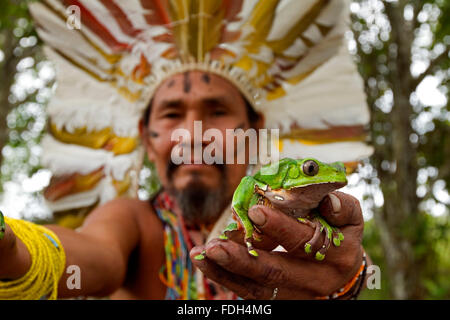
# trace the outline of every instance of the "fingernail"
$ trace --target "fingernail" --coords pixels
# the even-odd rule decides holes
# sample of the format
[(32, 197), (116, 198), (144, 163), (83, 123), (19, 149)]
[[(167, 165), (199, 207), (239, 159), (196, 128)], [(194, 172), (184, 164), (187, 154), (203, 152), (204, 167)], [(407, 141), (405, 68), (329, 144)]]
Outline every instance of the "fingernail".
[(248, 213), (249, 217), (256, 225), (261, 226), (265, 224), (266, 220), (265, 214), (260, 209), (256, 209), (254, 210), (250, 210)]
[(329, 196), (332, 206), (334, 212), (336, 213), (340, 211), (341, 209), (341, 203), (339, 198), (335, 195), (331, 193), (327, 196)]
[(222, 263), (227, 261), (229, 257), (227, 252), (221, 247), (220, 246), (216, 246), (212, 248), (211, 248), (208, 253), (208, 257), (218, 262), (222, 262)]

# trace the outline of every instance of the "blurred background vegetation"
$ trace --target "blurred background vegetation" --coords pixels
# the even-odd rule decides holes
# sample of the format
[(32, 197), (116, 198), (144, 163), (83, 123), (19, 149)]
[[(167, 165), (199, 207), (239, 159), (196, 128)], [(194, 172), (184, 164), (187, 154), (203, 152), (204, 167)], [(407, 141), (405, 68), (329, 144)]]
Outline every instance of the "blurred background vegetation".
[[(366, 223), (363, 243), (366, 250), (381, 270), (381, 290), (364, 290), (361, 299), (450, 299), (450, 198), (448, 188), (450, 181), (450, 133), (449, 93), (450, 0), (353, 0), (351, 6), (351, 30), (347, 34), (349, 45), (364, 81), (371, 115), (370, 140), (375, 149), (375, 154), (361, 165), (358, 174), (350, 179), (353, 189), (363, 190), (362, 201)], [(0, 205), (2, 209), (14, 207), (16, 212), (7, 212), (12, 216), (38, 221), (52, 221), (52, 214), (46, 207), (40, 192), (49, 182), (51, 173), (40, 167), (39, 158), (42, 151), (39, 145), (46, 123), (45, 108), (54, 88), (54, 70), (42, 53), (42, 44), (37, 37), (27, 10), (27, 0), (0, 0)], [(148, 198), (159, 186), (152, 165), (147, 161), (140, 175), (141, 187), (140, 198)]]

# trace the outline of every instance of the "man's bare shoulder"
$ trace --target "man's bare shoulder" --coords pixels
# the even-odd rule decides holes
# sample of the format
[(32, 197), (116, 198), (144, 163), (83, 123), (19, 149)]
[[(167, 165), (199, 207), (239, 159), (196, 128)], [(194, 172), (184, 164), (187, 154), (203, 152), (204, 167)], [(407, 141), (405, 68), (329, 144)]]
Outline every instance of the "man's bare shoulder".
[(91, 215), (106, 215), (110, 214), (119, 215), (124, 215), (130, 218), (135, 218), (134, 216), (142, 214), (155, 215), (155, 209), (151, 206), (149, 201), (145, 201), (137, 199), (130, 198), (124, 197), (119, 197), (108, 202), (98, 207), (93, 211)]
[[(112, 200), (94, 209), (88, 216), (81, 230), (86, 231), (94, 227), (96, 228), (101, 226), (114, 225), (126, 232), (131, 232), (137, 234), (147, 233), (149, 231), (155, 231), (162, 228), (161, 223), (149, 201), (144, 201), (137, 199), (128, 198), (124, 197), (120, 197)], [(149, 232), (152, 234), (155, 232)]]
[(122, 212), (126, 212), (126, 214), (133, 214), (135, 219), (136, 219), (140, 222), (147, 221), (160, 221), (153, 206), (151, 205), (151, 201), (147, 200), (143, 200), (123, 197), (124, 198), (118, 198), (114, 200), (110, 201), (110, 205), (115, 206), (118, 211)]
[(119, 197), (108, 202), (103, 205), (103, 208), (107, 206), (111, 208), (114, 207), (114, 211), (115, 210), (123, 212), (125, 210), (131, 210), (137, 213), (155, 214), (155, 211), (148, 200), (142, 200), (133, 198), (123, 197)]

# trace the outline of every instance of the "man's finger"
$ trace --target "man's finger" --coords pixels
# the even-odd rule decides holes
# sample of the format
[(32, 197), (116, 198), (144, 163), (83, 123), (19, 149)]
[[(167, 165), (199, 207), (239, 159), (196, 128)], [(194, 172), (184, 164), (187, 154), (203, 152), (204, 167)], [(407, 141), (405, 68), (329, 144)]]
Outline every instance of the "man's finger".
[[(272, 251), (274, 249), (278, 246), (278, 243), (277, 243), (270, 238), (266, 236), (262, 235), (260, 235), (260, 240), (258, 241), (254, 241), (253, 245), (256, 249), (260, 249), (268, 251)], [(245, 240), (245, 236), (244, 229), (239, 229), (241, 230), (229, 231), (225, 232), (226, 235), (228, 239), (237, 243), (244, 246), (246, 245)]]
[(273, 289), (266, 287), (260, 285), (243, 276), (238, 275), (225, 270), (215, 263), (207, 259), (201, 260), (196, 260), (195, 257), (207, 249), (203, 246), (198, 246), (191, 249), (190, 256), (193, 264), (203, 272), (206, 277), (222, 285), (235, 293), (240, 297), (247, 300), (266, 300), (271, 298)]
[(250, 278), (266, 286), (273, 287), (277, 287), (286, 283), (287, 279), (287, 274), (280, 265), (279, 261), (279, 257), (275, 256), (270, 257), (268, 252), (261, 250), (257, 250), (261, 255), (256, 258), (248, 254), (247, 248), (243, 246), (230, 241), (219, 241), (213, 240), (208, 243), (206, 247), (206, 256), (214, 261), (222, 267), (233, 273)]
[(254, 206), (249, 211), (249, 217), (261, 232), (266, 236), (285, 248), (288, 252), (292, 253), (297, 252), (305, 256), (304, 246), (312, 237), (314, 233), (314, 229), (310, 226), (299, 222), (295, 219), (277, 210), (264, 206)]
[[(311, 261), (292, 258), (286, 253), (267, 252), (263, 250), (258, 250), (259, 256), (256, 258), (249, 255), (245, 247), (230, 241), (220, 241), (212, 240), (205, 248), (207, 259), (212, 261), (226, 271), (241, 277), (249, 278), (253, 282), (265, 287), (274, 288), (283, 288), (284, 293), (288, 290), (292, 290), (296, 292), (303, 292), (306, 297), (313, 297), (319, 295), (325, 295), (338, 288), (343, 273), (350, 275), (353, 269), (349, 268), (343, 272), (337, 269), (332, 265), (323, 264), (319, 265)], [(325, 276), (329, 279), (326, 285), (320, 283)]]
[(364, 222), (361, 207), (358, 200), (354, 197), (348, 194), (339, 191), (335, 191), (326, 196), (319, 206), (319, 211), (322, 216), (332, 225), (336, 227), (342, 227), (348, 225), (362, 225)]

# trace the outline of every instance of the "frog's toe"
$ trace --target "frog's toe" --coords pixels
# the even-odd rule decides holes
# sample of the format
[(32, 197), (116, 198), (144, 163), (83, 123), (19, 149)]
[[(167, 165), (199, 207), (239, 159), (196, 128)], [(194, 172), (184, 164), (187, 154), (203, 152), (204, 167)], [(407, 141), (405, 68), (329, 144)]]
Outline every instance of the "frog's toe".
[(321, 248), (316, 252), (315, 257), (316, 260), (320, 261), (324, 260), (326, 253), (328, 250), (331, 242), (327, 236), (325, 239), (325, 241)]
[(337, 228), (333, 228), (333, 244), (337, 247), (339, 247), (340, 246), (342, 241), (344, 240), (344, 236), (342, 232)]
[[(330, 246), (332, 241), (334, 242), (333, 233), (333, 229), (327, 223), (323, 223), (322, 219), (315, 219), (311, 222), (314, 224), (315, 231), (313, 236), (311, 240), (306, 243), (304, 249), (307, 254), (314, 253), (315, 251), (315, 260), (322, 261), (325, 257), (325, 255), (328, 250)], [(320, 245), (320, 236), (324, 231), (325, 235), (324, 240), (322, 245)]]
[(246, 244), (248, 249), (248, 253), (252, 256), (257, 257), (258, 255), (258, 254), (253, 246), (251, 239), (246, 239)]
[(262, 235), (260, 233), (256, 232), (254, 232), (253, 235), (253, 239), (254, 241), (261, 242), (262, 240)]
[(313, 250), (313, 248), (317, 248), (318, 246), (318, 242), (320, 238), (321, 230), (321, 225), (315, 221), (311, 223), (313, 223), (315, 229), (314, 232), (313, 237), (305, 244), (304, 248), (306, 253), (308, 254), (312, 252)]
[(220, 235), (219, 238), (219, 239), (224, 240), (228, 240), (228, 238), (224, 233)]
[(297, 221), (301, 223), (309, 226), (313, 228), (315, 228), (316, 225), (310, 220), (306, 217), (307, 218), (300, 217), (296, 219), (298, 220)]
[(341, 246), (340, 245), (340, 242), (342, 242), (338, 239), (340, 238), (334, 237), (333, 240), (333, 244), (337, 247)]
[(320, 253), (320, 251), (318, 251), (317, 253), (316, 251), (315, 259), (319, 261), (320, 261), (324, 260), (325, 256), (325, 254)]
[(305, 253), (309, 254), (310, 253), (312, 252), (311, 244), (310, 243), (306, 243), (304, 247)]
[(206, 251), (204, 251), (194, 257), (194, 259), (200, 261), (205, 259), (206, 255)]
[(234, 223), (230, 223), (225, 229), (224, 232), (229, 231), (234, 231), (239, 229), (237, 228), (239, 228), (237, 223), (233, 222)]

